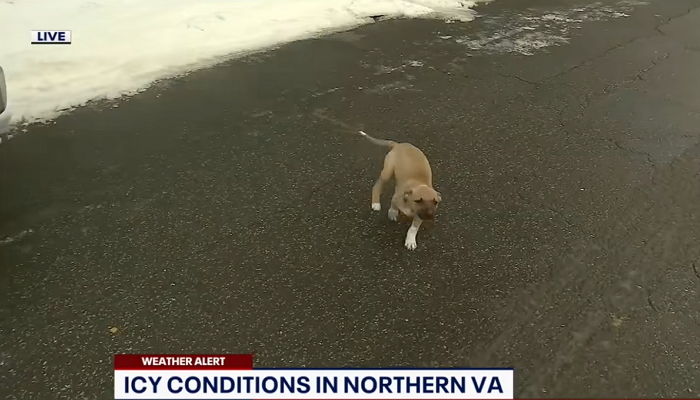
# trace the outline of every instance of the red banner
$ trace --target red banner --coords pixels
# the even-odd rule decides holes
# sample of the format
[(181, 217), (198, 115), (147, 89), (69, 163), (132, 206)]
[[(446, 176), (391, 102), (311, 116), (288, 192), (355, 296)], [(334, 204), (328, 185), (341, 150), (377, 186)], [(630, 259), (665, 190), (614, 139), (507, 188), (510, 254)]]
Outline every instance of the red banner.
[(209, 355), (199, 354), (195, 355), (143, 354), (134, 355), (130, 354), (119, 354), (114, 356), (114, 369), (117, 370), (249, 370), (253, 368), (253, 354), (218, 355)]

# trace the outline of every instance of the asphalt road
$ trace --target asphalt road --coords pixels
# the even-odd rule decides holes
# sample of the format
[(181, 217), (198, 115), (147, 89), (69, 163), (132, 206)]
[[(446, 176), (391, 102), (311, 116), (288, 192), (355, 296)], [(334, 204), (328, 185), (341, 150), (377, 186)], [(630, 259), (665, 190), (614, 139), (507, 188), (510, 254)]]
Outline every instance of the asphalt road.
[[(575, 7), (578, 2), (500, 0), (479, 9), (483, 17), (467, 25), (430, 21), (383, 21), (346, 33), (295, 43), (159, 83), (140, 95), (117, 102), (98, 102), (65, 115), (50, 125), (35, 125), (0, 147), (0, 387), (6, 399), (107, 399), (112, 397), (112, 353), (255, 353), (257, 366), (515, 366), (518, 397), (576, 396), (700, 397), (700, 184), (700, 1), (656, 1), (634, 7), (631, 17), (586, 22), (571, 32), (570, 43), (535, 51), (531, 56), (468, 49), (454, 37), (476, 35), (530, 13)], [(443, 201), (437, 221), (418, 233), (418, 249), (411, 253), (402, 247), (406, 227), (370, 210), (370, 188), (380, 169), (382, 152), (351, 132), (359, 127), (377, 136), (413, 142), (428, 154)]]

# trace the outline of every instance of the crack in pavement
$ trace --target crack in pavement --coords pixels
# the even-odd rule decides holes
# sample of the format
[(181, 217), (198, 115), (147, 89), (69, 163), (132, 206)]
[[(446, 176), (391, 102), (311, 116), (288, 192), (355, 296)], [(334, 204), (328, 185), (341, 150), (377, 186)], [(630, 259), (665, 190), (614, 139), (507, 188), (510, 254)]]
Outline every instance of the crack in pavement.
[[(652, 59), (651, 61), (651, 65), (644, 68), (637, 73), (634, 80), (645, 80), (643, 76), (645, 74), (657, 67), (660, 63), (670, 58), (671, 53), (670, 52), (666, 52), (661, 58), (657, 59)], [(626, 83), (630, 81), (628, 81), (623, 81), (623, 83)]]
[(612, 138), (601, 138), (601, 140), (613, 143), (614, 146), (619, 149), (629, 153), (638, 155), (643, 156), (645, 161), (651, 169), (650, 177), (651, 181), (651, 186), (656, 186), (657, 182), (655, 172), (657, 170), (657, 166), (655, 161), (652, 155), (648, 152), (633, 149), (623, 145), (619, 143), (616, 139)]
[(580, 68), (590, 64), (594, 61), (604, 57), (613, 51), (617, 49), (621, 48), (634, 42), (646, 38), (650, 36), (640, 36), (628, 40), (624, 42), (615, 45), (594, 56), (583, 61), (565, 70), (544, 78), (537, 82), (542, 83), (563, 76)]
[(652, 294), (650, 290), (649, 289), (645, 289), (647, 293), (647, 302), (651, 309), (655, 312), (659, 312), (658, 308), (655, 305), (652, 299)]
[(526, 79), (514, 74), (513, 75), (500, 72), (497, 74), (502, 77), (508, 78), (515, 79), (528, 84), (538, 87), (541, 85), (541, 82), (533, 81)]
[(654, 69), (662, 62), (670, 58), (671, 53), (667, 51), (664, 55), (657, 59), (652, 59), (649, 65), (643, 68), (637, 72), (622, 79), (620, 81), (611, 83), (605, 86), (602, 90), (593, 93), (585, 97), (582, 112), (588, 109), (593, 101), (598, 97), (608, 95), (627, 84), (633, 83), (639, 80), (644, 80), (643, 75)]
[(628, 152), (633, 154), (640, 155), (644, 156), (646, 160), (652, 168), (656, 168), (656, 164), (653, 158), (650, 153), (629, 148), (619, 143), (616, 139), (612, 138), (603, 138), (604, 141), (608, 141), (614, 144), (617, 148)]
[(688, 15), (692, 12), (700, 7), (692, 7), (685, 12), (681, 14), (667, 18), (664, 22), (657, 24), (654, 29), (660, 34), (665, 36), (668, 34), (661, 29), (664, 25), (668, 25), (675, 20), (684, 17)]
[(538, 83), (542, 83), (552, 79), (560, 77), (589, 64), (596, 60), (604, 57), (613, 51), (628, 45), (638, 40), (646, 39), (654, 36), (661, 35), (665, 36), (667, 34), (661, 30), (661, 27), (668, 24), (677, 19), (684, 17), (700, 7), (694, 7), (681, 14), (670, 17), (665, 21), (656, 25), (654, 29), (657, 32), (654, 34), (635, 37), (610, 47), (602, 52), (579, 63), (565, 70), (539, 80)]
[[(601, 90), (590, 94), (584, 95), (579, 113), (585, 112), (598, 97), (609, 95), (615, 91), (627, 85), (640, 80), (645, 81), (643, 75), (654, 69), (664, 61), (670, 58), (671, 52), (667, 52), (659, 58), (650, 60), (650, 64), (637, 72), (624, 78), (618, 82), (614, 82), (607, 85)], [(557, 110), (557, 118), (561, 127), (565, 128), (570, 121), (565, 119), (564, 114), (568, 108), (563, 107)]]

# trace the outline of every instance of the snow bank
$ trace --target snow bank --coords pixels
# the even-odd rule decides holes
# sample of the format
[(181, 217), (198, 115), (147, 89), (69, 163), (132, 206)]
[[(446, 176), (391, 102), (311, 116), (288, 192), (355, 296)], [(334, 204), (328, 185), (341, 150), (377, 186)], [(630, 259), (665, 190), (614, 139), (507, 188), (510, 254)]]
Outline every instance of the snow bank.
[[(468, 21), (474, 17), (470, 9), (476, 1), (430, 0), (112, 0), (0, 0), (0, 64), (5, 70), (15, 120), (40, 121), (53, 118), (63, 111), (97, 98), (115, 98), (148, 86), (154, 81), (218, 62), (235, 55), (329, 32), (348, 29), (373, 21), (369, 16), (382, 15), (390, 17), (435, 17)], [(72, 30), (72, 45), (30, 45), (30, 30)]]

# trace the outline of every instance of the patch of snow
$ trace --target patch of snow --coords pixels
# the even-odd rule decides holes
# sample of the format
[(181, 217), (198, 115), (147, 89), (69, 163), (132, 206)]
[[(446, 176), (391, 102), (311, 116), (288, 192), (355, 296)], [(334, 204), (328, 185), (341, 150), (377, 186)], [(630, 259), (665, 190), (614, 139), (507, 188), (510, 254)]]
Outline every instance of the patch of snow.
[[(52, 119), (62, 112), (96, 99), (112, 99), (136, 93), (158, 80), (175, 76), (231, 58), (284, 43), (337, 31), (346, 30), (375, 21), (370, 17), (380, 15), (386, 18), (440, 18), (452, 21), (470, 21), (475, 17), (472, 8), (479, 0), (142, 0), (21, 0), (0, 2), (0, 63), (5, 71), (9, 96), (16, 121), (33, 122)], [(72, 30), (72, 45), (30, 45), (30, 30)]]

